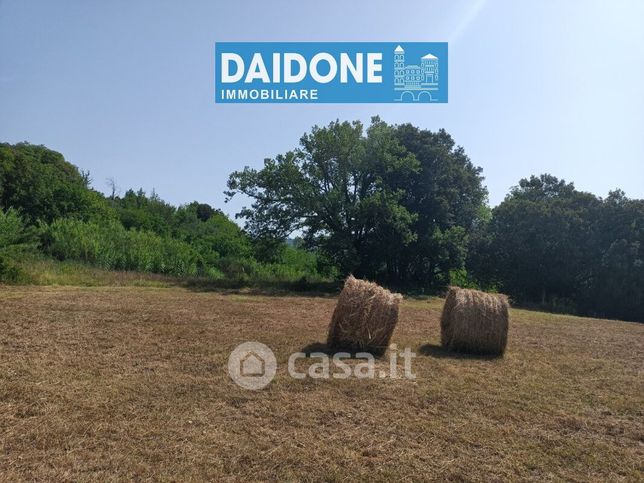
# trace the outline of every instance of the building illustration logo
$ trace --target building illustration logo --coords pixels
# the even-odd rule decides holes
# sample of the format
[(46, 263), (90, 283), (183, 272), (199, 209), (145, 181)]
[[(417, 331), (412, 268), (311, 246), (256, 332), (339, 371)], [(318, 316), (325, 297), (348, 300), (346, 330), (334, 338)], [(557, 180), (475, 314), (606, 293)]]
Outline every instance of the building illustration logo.
[(214, 97), (216, 103), (415, 103), (436, 104), (448, 102), (448, 42), (406, 42), (216, 42), (214, 67), (215, 87)]
[(439, 58), (429, 53), (420, 58), (420, 65), (407, 65), (405, 62), (405, 51), (401, 45), (398, 45), (394, 51), (394, 89), (397, 94), (394, 100), (407, 102), (411, 101), (420, 102), (438, 102), (431, 94), (439, 90)]

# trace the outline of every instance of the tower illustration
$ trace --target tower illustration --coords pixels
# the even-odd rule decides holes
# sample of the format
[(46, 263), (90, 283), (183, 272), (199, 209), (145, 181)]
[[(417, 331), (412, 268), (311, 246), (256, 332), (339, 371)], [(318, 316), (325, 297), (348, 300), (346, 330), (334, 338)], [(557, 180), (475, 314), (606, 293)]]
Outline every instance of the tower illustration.
[(394, 51), (394, 83), (395, 87), (400, 87), (404, 86), (404, 79), (405, 57), (405, 51), (399, 44)]

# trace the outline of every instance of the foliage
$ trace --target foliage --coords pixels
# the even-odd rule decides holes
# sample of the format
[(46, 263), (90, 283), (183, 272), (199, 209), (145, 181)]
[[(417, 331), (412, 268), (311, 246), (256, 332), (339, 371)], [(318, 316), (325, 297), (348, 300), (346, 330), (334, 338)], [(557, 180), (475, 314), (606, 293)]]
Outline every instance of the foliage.
[(5, 211), (0, 210), (0, 281), (17, 281), (20, 277), (21, 273), (17, 262), (21, 260), (26, 256), (35, 252), (37, 246), (35, 229), (27, 226), (17, 211), (11, 208)]
[(125, 228), (129, 229), (134, 228), (138, 230), (150, 231), (162, 235), (170, 235), (173, 219), (176, 211), (174, 207), (166, 203), (154, 192), (148, 197), (142, 189), (136, 191), (129, 189), (122, 198), (114, 197), (112, 203), (118, 213), (118, 217)]
[(179, 240), (160, 236), (151, 232), (132, 230), (128, 230), (116, 222), (102, 224), (69, 219), (58, 219), (49, 226), (46, 236), (48, 242), (46, 246), (48, 253), (61, 260), (78, 260), (90, 263), (105, 269), (132, 270), (181, 276), (197, 274), (201, 263), (198, 253), (188, 244)]
[(462, 267), (465, 259), (466, 229), (473, 225), (487, 194), (481, 184), (480, 169), (474, 167), (460, 147), (456, 148), (452, 139), (445, 131), (434, 133), (419, 130), (409, 125), (391, 126), (375, 117), (365, 134), (361, 122), (333, 122), (326, 128), (315, 127), (301, 138), (299, 148), (265, 161), (262, 170), (248, 168), (231, 174), (228, 184), (228, 198), (240, 193), (248, 196), (254, 201), (237, 215), (246, 219), (246, 228), (254, 237), (283, 239), (295, 231), (302, 231), (306, 247), (319, 248), (345, 275), (349, 272), (395, 284), (417, 284), (436, 286), (447, 283), (449, 270)]
[(486, 216), (487, 190), (482, 184), (481, 168), (474, 166), (462, 147), (458, 146), (447, 132), (442, 129), (437, 132), (422, 130), (408, 123), (396, 127), (396, 136), (402, 146), (416, 158), (420, 164), (418, 174), (412, 177), (406, 186), (405, 207), (417, 216), (412, 228), (416, 236), (413, 242), (396, 253), (397, 277), (412, 284), (429, 287), (444, 286), (449, 283), (449, 271), (464, 269), (469, 237)]
[(613, 191), (602, 203), (602, 209), (596, 227), (595, 237), (601, 255), (593, 260), (591, 275), (588, 285), (589, 290), (579, 294), (580, 306), (585, 312), (594, 313), (630, 320), (644, 321), (644, 200), (630, 200), (620, 191)]
[(499, 206), (489, 209), (482, 174), (447, 132), (422, 130), (409, 124), (392, 126), (375, 117), (366, 130), (360, 122), (333, 122), (301, 136), (299, 148), (265, 161), (263, 168), (232, 172), (226, 196), (247, 195), (252, 203), (237, 215), (246, 219), (245, 231), (219, 210), (198, 201), (176, 207), (162, 200), (154, 191), (149, 195), (140, 189), (106, 197), (91, 188), (89, 175), (66, 161), (60, 153), (27, 143), (0, 144), (0, 280), (15, 282), (24, 279), (21, 272), (25, 259), (38, 251), (65, 261), (68, 272), (82, 266), (192, 277), (237, 284), (284, 282), (297, 286), (339, 279), (349, 272), (407, 290), (434, 291), (449, 284), (503, 291), (523, 305), (538, 305), (552, 310), (644, 321), (644, 200), (629, 199), (618, 189), (603, 199), (575, 189), (574, 185), (547, 174), (522, 179)]
[(375, 118), (365, 138), (361, 122), (333, 122), (326, 128), (314, 127), (311, 133), (303, 136), (298, 149), (265, 161), (263, 170), (248, 169), (230, 174), (228, 197), (242, 193), (254, 199), (252, 208), (244, 208), (239, 215), (247, 219), (247, 228), (251, 235), (260, 239), (283, 239), (295, 231), (301, 230), (307, 247), (319, 247), (345, 272), (352, 271), (361, 272), (366, 268), (365, 247), (370, 244), (382, 244), (385, 232), (404, 245), (413, 237), (408, 229), (413, 217), (400, 203), (401, 193), (387, 182), (392, 175), (411, 176), (417, 169), (417, 162), (405, 153), (394, 139), (392, 130)]
[(39, 220), (49, 223), (55, 219), (65, 217), (77, 218), (85, 220), (111, 219), (114, 214), (101, 194), (89, 188), (89, 175), (81, 172), (73, 165), (64, 160), (61, 154), (41, 146), (37, 146), (26, 143), (21, 143), (14, 145), (0, 144), (0, 209), (18, 208), (25, 220), (31, 224)]
[(644, 321), (644, 202), (640, 200), (629, 200), (620, 192), (613, 192), (604, 200), (575, 189), (574, 185), (547, 174), (521, 180), (501, 204), (493, 210), (493, 217), (471, 248), (468, 265), (483, 285), (498, 284), (501, 290), (511, 295), (516, 300), (531, 303), (536, 302), (552, 308), (576, 306), (583, 313)]
[(250, 239), (240, 228), (219, 210), (210, 209), (208, 217), (204, 219), (203, 212), (203, 206), (195, 202), (178, 208), (174, 216), (172, 232), (174, 237), (182, 240), (192, 245), (204, 258), (207, 263), (214, 263), (221, 257), (227, 257), (241, 259), (251, 257), (253, 251)]
[[(107, 198), (90, 188), (90, 176), (66, 161), (61, 154), (41, 146), (20, 143), (16, 145), (0, 144), (0, 206), (3, 210), (2, 228), (4, 240), (12, 233), (17, 234), (20, 229), (34, 237), (39, 226), (44, 252), (62, 260), (83, 262), (107, 269), (128, 270), (185, 276), (197, 275), (211, 279), (257, 280), (262, 277), (279, 280), (319, 279), (317, 254), (288, 247), (283, 240), (267, 243), (261, 240), (253, 240), (221, 212), (204, 203), (194, 202), (177, 208), (162, 200), (154, 191), (148, 196), (142, 189), (127, 191), (120, 197), (112, 179), (112, 194)], [(1, 250), (3, 278), (17, 280), (19, 244), (16, 240)], [(262, 259), (262, 246), (272, 246), (272, 255)], [(20, 209), (21, 217), (13, 209)]]

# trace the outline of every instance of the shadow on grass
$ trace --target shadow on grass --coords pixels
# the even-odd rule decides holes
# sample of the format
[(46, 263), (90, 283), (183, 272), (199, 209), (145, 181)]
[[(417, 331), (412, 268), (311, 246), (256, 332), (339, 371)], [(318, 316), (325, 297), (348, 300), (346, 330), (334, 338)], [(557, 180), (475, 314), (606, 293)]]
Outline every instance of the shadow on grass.
[(501, 359), (503, 356), (486, 354), (466, 353), (454, 352), (446, 349), (439, 345), (433, 344), (425, 344), (419, 348), (420, 355), (437, 358), (443, 358), (471, 360), (492, 360)]
[(213, 280), (194, 278), (183, 281), (182, 286), (194, 292), (216, 292), (226, 294), (239, 294), (273, 296), (333, 297), (337, 295), (342, 287), (342, 282), (311, 282), (299, 280), (290, 282), (280, 281), (250, 281), (228, 280)]
[(327, 347), (326, 343), (320, 342), (315, 342), (305, 346), (300, 349), (300, 353), (301, 352), (305, 353), (309, 358), (312, 353), (323, 353), (327, 355), (332, 355), (336, 352)]

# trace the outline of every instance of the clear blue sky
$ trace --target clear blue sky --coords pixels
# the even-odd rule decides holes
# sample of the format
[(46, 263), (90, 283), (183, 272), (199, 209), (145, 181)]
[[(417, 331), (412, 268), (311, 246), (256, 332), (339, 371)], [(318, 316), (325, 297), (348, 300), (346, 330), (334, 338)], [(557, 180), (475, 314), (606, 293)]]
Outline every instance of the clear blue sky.
[[(444, 126), (484, 172), (492, 205), (498, 204), (521, 177), (547, 172), (574, 182), (578, 188), (602, 195), (619, 186), (631, 197), (644, 198), (644, 1), (629, 1), (430, 1), (400, 2), (329, 0), (322, 2), (266, 1), (171, 1), (60, 1), (0, 0), (0, 140), (13, 143), (25, 140), (59, 150), (70, 161), (91, 173), (95, 188), (106, 191), (106, 178), (113, 177), (121, 188), (154, 188), (165, 199), (176, 204), (200, 199), (233, 214), (242, 202), (223, 205), (226, 175), (246, 165), (260, 167), (263, 159), (296, 147), (299, 137), (314, 124), (325, 124), (337, 118), (367, 120), (376, 113), (390, 123), (410, 122), (433, 131)], [(213, 102), (213, 54), (215, 41), (448, 41), (450, 50), (449, 103), (441, 105), (220, 105)]]

